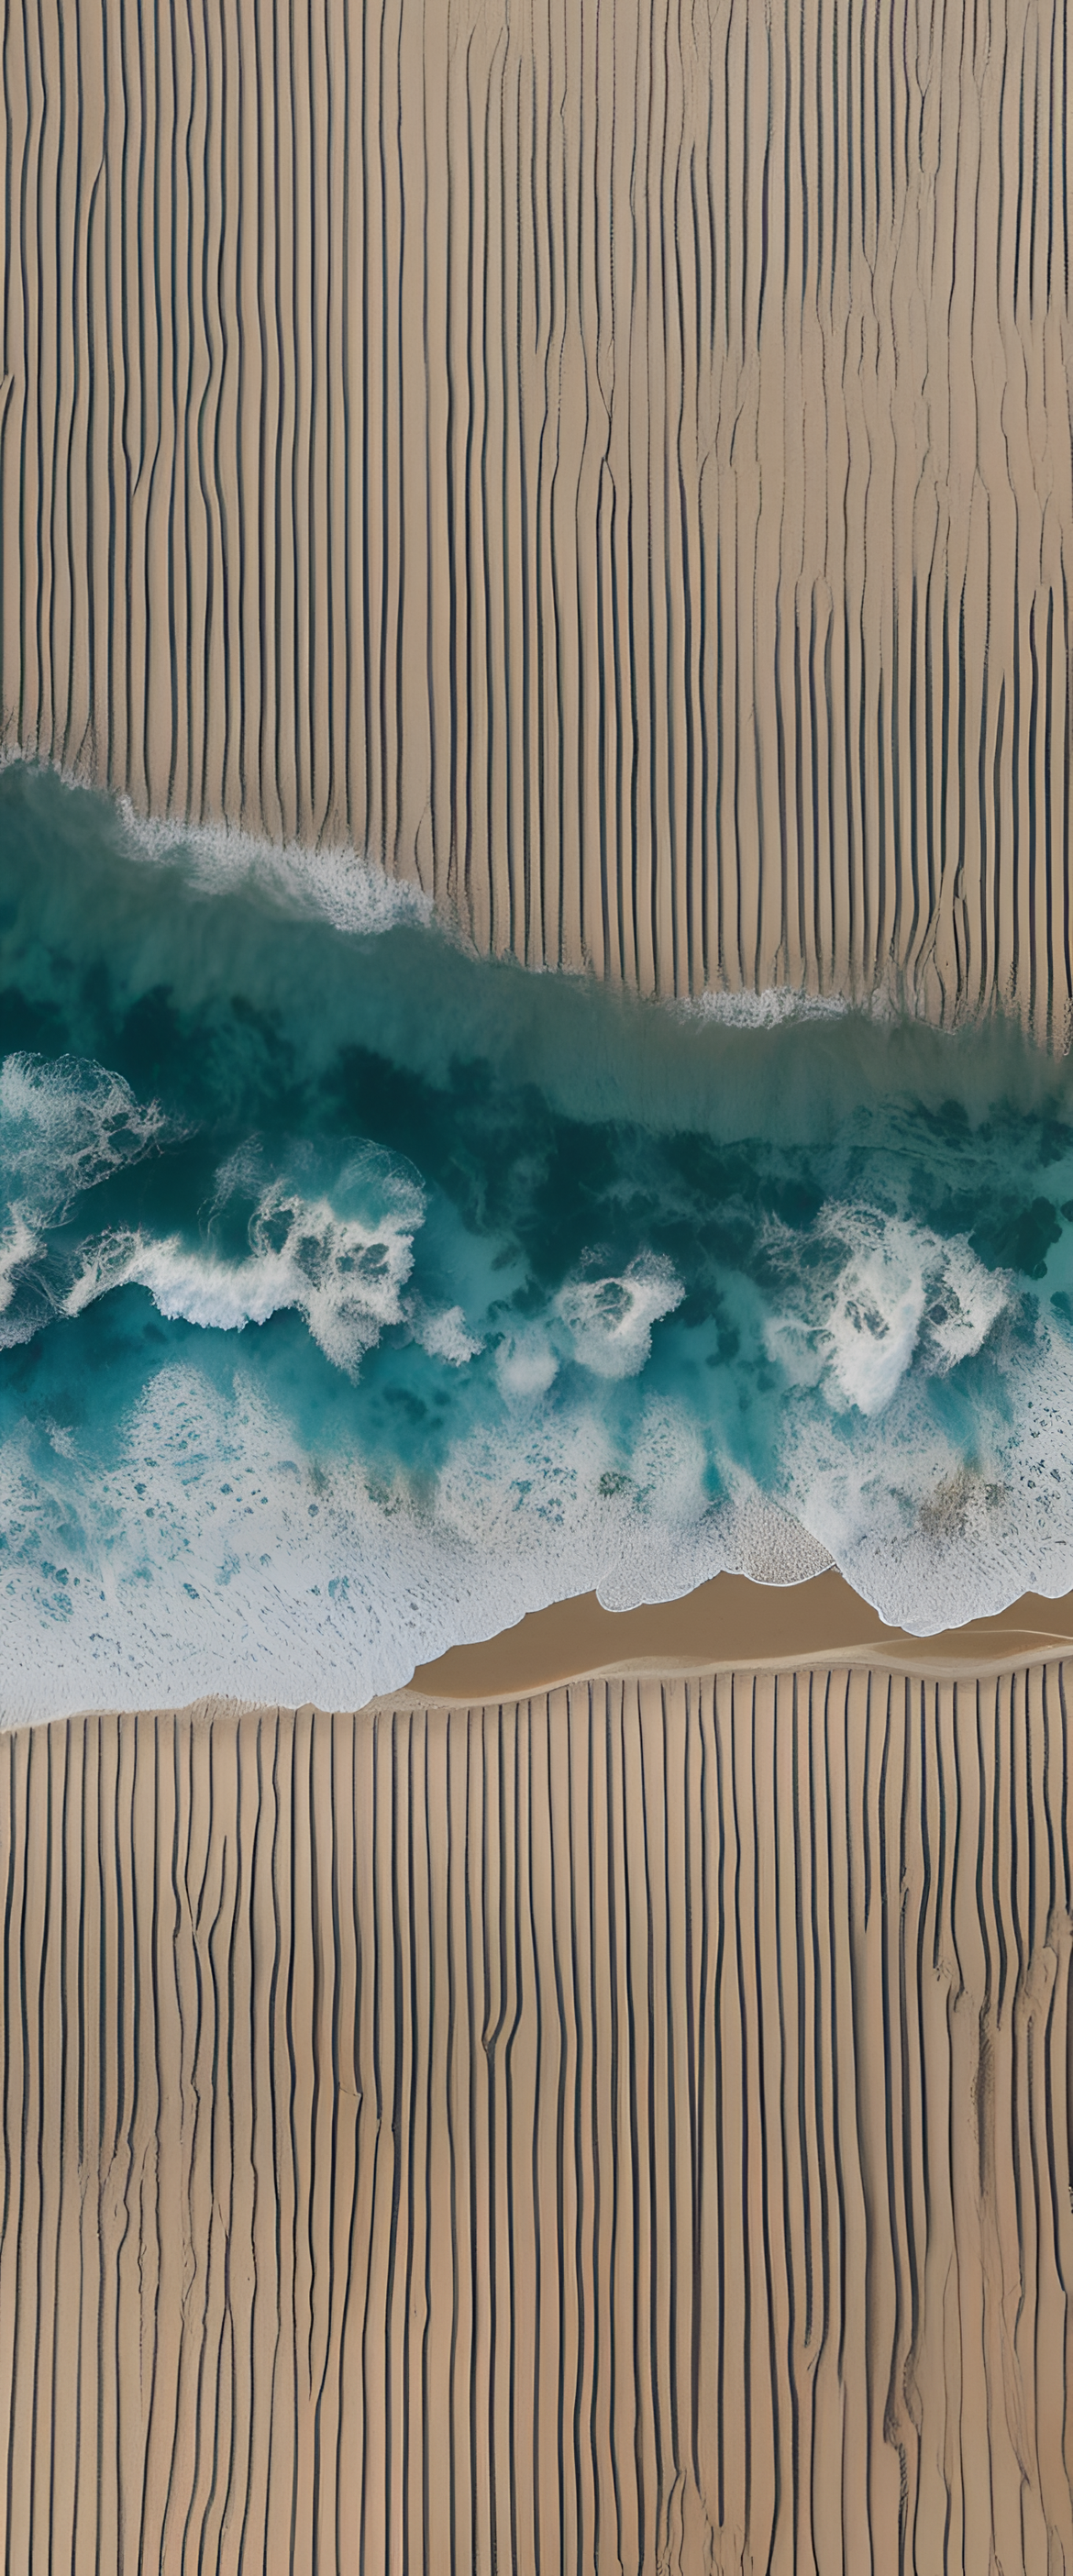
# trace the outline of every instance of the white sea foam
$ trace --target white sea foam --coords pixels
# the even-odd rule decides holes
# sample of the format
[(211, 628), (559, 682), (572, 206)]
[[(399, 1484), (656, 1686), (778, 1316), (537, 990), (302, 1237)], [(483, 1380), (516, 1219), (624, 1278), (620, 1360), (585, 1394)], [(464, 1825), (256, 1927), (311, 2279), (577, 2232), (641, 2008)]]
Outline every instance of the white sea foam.
[(84, 1059), (65, 1055), (51, 1062), (27, 1053), (14, 1053), (0, 1062), (0, 1181), (10, 1206), (50, 1224), (62, 1218), (78, 1195), (102, 1181), (123, 1164), (140, 1157), (164, 1131), (167, 1122), (156, 1103), (140, 1104), (122, 1077)]
[(210, 1386), (195, 1366), (161, 1367), (132, 1411), (119, 1460), (106, 1465), (75, 1436), (12, 1435), (0, 1450), (0, 1595), (5, 1635), (2, 1716), (32, 1719), (87, 1706), (181, 1704), (206, 1693), (350, 1707), (405, 1685), (415, 1664), (570, 1593), (595, 1589), (610, 1607), (675, 1597), (729, 1563), (763, 1577), (787, 1562), (798, 1577), (826, 1563), (822, 1548), (748, 1488), (714, 1510), (703, 1495), (695, 1430), (685, 1409), (647, 1407), (629, 1472), (618, 1473), (606, 1424), (580, 1404), (555, 1420), (533, 1417), (523, 1437), (506, 1425), (456, 1442), (429, 1508), (418, 1510), (403, 1489), (366, 1482), (359, 1459), (304, 1458), (247, 1373), (238, 1368), (229, 1398)]
[(469, 1422), (419, 1507), (403, 1482), (368, 1476), (360, 1456), (307, 1456), (242, 1366), (227, 1396), (188, 1364), (161, 1368), (131, 1410), (119, 1457), (104, 1463), (77, 1426), (15, 1427), (0, 1452), (0, 1580), (7, 1715), (42, 1716), (78, 1706), (188, 1700), (205, 1691), (348, 1706), (404, 1685), (413, 1666), (461, 1639), (483, 1637), (549, 1601), (592, 1589), (613, 1610), (676, 1597), (724, 1567), (775, 1584), (802, 1580), (835, 1561), (885, 1619), (919, 1634), (1003, 1607), (1026, 1587), (1058, 1592), (1073, 1584), (1073, 1474), (1068, 1463), (1070, 1350), (1041, 1315), (1030, 1338), (999, 1317), (988, 1348), (995, 1384), (972, 1465), (929, 1407), (927, 1376), (909, 1367), (880, 1414), (831, 1407), (821, 1387), (790, 1389), (782, 1409), (778, 1492), (764, 1494), (742, 1464), (722, 1459), (722, 1489), (713, 1501), (695, 1414), (687, 1401), (642, 1400), (631, 1439), (598, 1393)]
[(849, 1431), (853, 1418), (799, 1396), (789, 1399), (782, 1426), (781, 1485), (788, 1506), (886, 1621), (922, 1636), (1000, 1611), (1027, 1589), (1055, 1596), (1073, 1588), (1073, 1469), (1070, 1464), (1069, 1430), (1073, 1351), (1042, 1310), (1027, 1333), (1023, 1319), (999, 1317), (989, 1344), (989, 1379), (974, 1388), (972, 1452), (966, 1457), (964, 1427), (935, 1415), (924, 1371), (908, 1372), (866, 1434)]
[(512, 1402), (533, 1402), (547, 1392), (558, 1373), (559, 1362), (547, 1331), (539, 1325), (530, 1325), (503, 1337), (496, 1353), (497, 1378), (502, 1393)]
[(10, 1211), (9, 1222), (0, 1235), (0, 1349), (11, 1348), (32, 1338), (37, 1328), (37, 1316), (12, 1316), (9, 1311), (23, 1284), (27, 1272), (41, 1251), (42, 1237), (40, 1231), (29, 1224), (21, 1211), (16, 1207)]
[(39, 1275), (50, 1229), (66, 1220), (77, 1198), (99, 1185), (124, 1164), (138, 1160), (164, 1130), (166, 1121), (156, 1104), (141, 1105), (122, 1078), (80, 1058), (66, 1056), (49, 1062), (31, 1054), (15, 1053), (0, 1062), (0, 1188), (7, 1203), (7, 1220), (0, 1233), (0, 1350), (30, 1341), (53, 1308)]
[(877, 1239), (852, 1257), (841, 1275), (826, 1331), (831, 1353), (832, 1394), (838, 1393), (865, 1415), (883, 1411), (907, 1368), (915, 1350), (926, 1295), (923, 1268), (910, 1228), (887, 1226), (877, 1231)]
[(665, 1006), (682, 1016), (736, 1028), (765, 1029), (790, 1020), (838, 1019), (857, 1006), (840, 996), (812, 994), (797, 986), (770, 986), (759, 990), (721, 991), (708, 990), (698, 995), (680, 997)]
[(413, 1299), (407, 1302), (406, 1316), (415, 1338), (431, 1356), (445, 1361), (455, 1367), (463, 1366), (479, 1354), (483, 1347), (482, 1339), (469, 1331), (462, 1306), (456, 1304), (446, 1309), (431, 1311), (419, 1300)]
[(117, 805), (127, 847), (141, 858), (159, 864), (182, 860), (192, 880), (205, 895), (227, 892), (243, 885), (254, 885), (287, 909), (328, 919), (334, 928), (351, 935), (376, 935), (408, 920), (428, 923), (435, 913), (432, 898), (415, 882), (392, 878), (376, 860), (351, 844), (276, 843), (226, 823), (203, 826), (177, 820), (151, 820), (139, 815), (126, 797)]
[(639, 1254), (622, 1274), (589, 1281), (570, 1280), (555, 1297), (554, 1310), (569, 1334), (573, 1359), (599, 1377), (614, 1379), (636, 1375), (650, 1356), (652, 1324), (678, 1307), (685, 1292), (669, 1260), (644, 1252)]
[(813, 1295), (805, 1312), (777, 1312), (764, 1319), (763, 1335), (768, 1354), (779, 1363), (792, 1384), (807, 1388), (823, 1378), (829, 1402), (873, 1416), (884, 1412), (915, 1358), (927, 1374), (943, 1373), (979, 1351), (1008, 1300), (1009, 1283), (1004, 1275), (986, 1270), (964, 1237), (945, 1239), (904, 1219), (862, 1206), (831, 1206), (819, 1218), (814, 1234), (848, 1250), (831, 1296)]
[[(413, 1232), (420, 1222), (424, 1204), (416, 1190), (372, 1221), (341, 1214), (328, 1197), (308, 1197), (279, 1179), (262, 1191), (248, 1227), (250, 1253), (237, 1261), (184, 1245), (178, 1237), (154, 1241), (137, 1232), (113, 1232), (88, 1249), (62, 1310), (74, 1317), (96, 1298), (123, 1284), (146, 1287), (164, 1317), (233, 1332), (290, 1308), (301, 1312), (315, 1341), (333, 1363), (351, 1376), (386, 1326), (404, 1321), (401, 1293), (413, 1265)], [(339, 1185), (343, 1193), (351, 1174), (345, 1169)], [(452, 1322), (447, 1337), (458, 1337), (458, 1322)]]

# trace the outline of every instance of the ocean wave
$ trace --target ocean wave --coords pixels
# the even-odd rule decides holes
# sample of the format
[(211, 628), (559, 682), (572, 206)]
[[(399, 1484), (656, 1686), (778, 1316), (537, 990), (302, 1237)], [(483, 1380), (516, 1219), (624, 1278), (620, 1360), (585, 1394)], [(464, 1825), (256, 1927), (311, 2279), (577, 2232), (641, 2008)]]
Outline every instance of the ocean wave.
[(556, 1423), (454, 1441), (432, 1494), (419, 1501), (403, 1477), (374, 1472), (358, 1455), (302, 1454), (289, 1423), (251, 1369), (220, 1375), (187, 1358), (154, 1371), (129, 1409), (113, 1456), (51, 1417), (9, 1428), (0, 1453), (0, 1593), (5, 1621), (4, 1716), (13, 1718), (150, 1697), (176, 1705), (206, 1692), (350, 1706), (405, 1683), (416, 1663), (576, 1590), (597, 1589), (610, 1608), (675, 1596), (730, 1562), (762, 1579), (794, 1580), (821, 1569), (830, 1559), (772, 1500), (747, 1486), (713, 1515), (703, 1499), (700, 1457), (686, 1422), (655, 1406), (640, 1431), (633, 1480), (615, 1473), (616, 1449), (605, 1424), (578, 1405)]
[(217, 1178), (212, 1210), (215, 1219), (252, 1196), (243, 1249), (237, 1259), (172, 1237), (155, 1241), (138, 1232), (113, 1231), (88, 1247), (61, 1310), (73, 1317), (98, 1297), (127, 1284), (146, 1288), (162, 1316), (221, 1331), (234, 1332), (292, 1308), (304, 1318), (312, 1337), (328, 1359), (351, 1376), (385, 1327), (405, 1320), (401, 1294), (413, 1265), (413, 1232), (423, 1219), (422, 1190), (372, 1147), (347, 1153), (328, 1184), (319, 1190), (300, 1187), (313, 1157), (297, 1152), (288, 1172), (263, 1182), (260, 1156), (255, 1146), (230, 1159)]
[(17, 1051), (0, 1062), (0, 1196), (5, 1204), (5, 1221), (0, 1232), (0, 1350), (28, 1340), (57, 1308), (41, 1270), (49, 1235), (66, 1222), (76, 1201), (143, 1156), (166, 1125), (156, 1103), (140, 1104), (122, 1077), (69, 1054), (52, 1061)]
[[(228, 1359), (231, 1308), (202, 1314), (187, 1282), (180, 1300), (151, 1270), (99, 1282), (97, 1301), (57, 1332), (44, 1334), (34, 1384), (3, 1388), (0, 1591), (4, 1604), (9, 1715), (161, 1693), (179, 1701), (213, 1688), (347, 1704), (402, 1685), (415, 1665), (464, 1637), (481, 1637), (564, 1594), (593, 1588), (611, 1609), (676, 1596), (724, 1568), (785, 1584), (837, 1563), (885, 1619), (918, 1634), (999, 1608), (1025, 1588), (1061, 1591), (1073, 1570), (1073, 1493), (1065, 1466), (1071, 1348), (1060, 1321), (979, 1277), (974, 1255), (938, 1260), (935, 1243), (858, 1209), (822, 1212), (812, 1249), (844, 1255), (804, 1322), (819, 1368), (762, 1367), (786, 1314), (758, 1300), (756, 1348), (699, 1401), (689, 1348), (668, 1351), (656, 1385), (650, 1358), (629, 1378), (554, 1352), (557, 1309), (488, 1347), (459, 1306), (433, 1331), (423, 1304), (406, 1320), (402, 1284), (382, 1284), (380, 1324), (400, 1324), (381, 1384), (342, 1379), (343, 1410), (325, 1387), (321, 1338), (297, 1297), (240, 1367)], [(901, 1369), (879, 1402), (876, 1377), (847, 1354), (846, 1335), (873, 1341), (877, 1319)], [(129, 1292), (143, 1286), (182, 1337), (163, 1365)], [(86, 1399), (107, 1348), (112, 1416)], [(662, 1331), (673, 1333), (682, 1284), (662, 1278)], [(943, 1414), (967, 1361), (988, 1373)], [(906, 1303), (931, 1333), (907, 1349)], [(972, 1337), (973, 1351), (943, 1346), (950, 1331)], [(438, 1457), (426, 1437), (438, 1409)]]
[(125, 844), (136, 856), (150, 863), (180, 865), (190, 886), (203, 894), (252, 891), (286, 912), (320, 918), (347, 936), (376, 936), (403, 923), (429, 924), (434, 916), (434, 903), (417, 882), (390, 877), (374, 859), (352, 844), (288, 840), (278, 843), (227, 822), (207, 824), (141, 815), (127, 797), (116, 800), (115, 810)]
[[(835, 1562), (886, 1620), (919, 1635), (1002, 1607), (1024, 1589), (1065, 1590), (1073, 1572), (1073, 1482), (1067, 1470), (1070, 1345), (1039, 1315), (1028, 1339), (1005, 1313), (993, 1338), (993, 1403), (976, 1406), (971, 1444), (928, 1408), (929, 1379), (908, 1369), (882, 1411), (833, 1404), (827, 1389), (781, 1386), (778, 1470), (763, 1477), (724, 1444), (683, 1392), (641, 1391), (628, 1436), (606, 1400), (620, 1382), (592, 1380), (601, 1403), (576, 1386), (570, 1400), (472, 1406), (451, 1428), (438, 1469), (425, 1477), (319, 1409), (299, 1342), (237, 1366), (222, 1358), (229, 1336), (187, 1326), (178, 1355), (156, 1366), (131, 1317), (119, 1347), (131, 1375), (108, 1438), (91, 1405), (77, 1408), (53, 1353), (22, 1416), (5, 1402), (0, 1504), (7, 1716), (150, 1697), (180, 1703), (208, 1691), (348, 1706), (405, 1684), (415, 1664), (570, 1593), (592, 1589), (612, 1610), (675, 1597), (724, 1568), (773, 1584), (800, 1581)], [(444, 1396), (454, 1354), (426, 1354)]]
[[(1011, 1284), (1002, 1274), (987, 1270), (964, 1236), (945, 1241), (929, 1229), (864, 1206), (845, 1209), (833, 1204), (823, 1210), (818, 1233), (848, 1254), (818, 1313), (774, 1312), (764, 1323), (766, 1351), (795, 1385), (814, 1385), (823, 1379), (828, 1400), (869, 1416), (884, 1412), (914, 1361), (928, 1373), (945, 1373), (978, 1352), (1009, 1297)], [(788, 1257), (796, 1276), (801, 1273), (797, 1246)]]
[(605, 1379), (637, 1375), (650, 1356), (653, 1325), (681, 1304), (685, 1291), (670, 1262), (645, 1250), (635, 1255), (620, 1276), (566, 1281), (554, 1301), (554, 1312), (566, 1327), (572, 1355), (580, 1366)]
[(0, 847), (0, 1554), (11, 1710), (227, 1690), (350, 1700), (404, 1683), (414, 1663), (571, 1592), (595, 1589), (610, 1607), (675, 1596), (723, 1567), (784, 1583), (836, 1562), (886, 1619), (921, 1634), (1073, 1582), (1073, 1518), (1066, 1467), (1073, 1363), (1073, 1073), (1000, 1024), (954, 1036), (841, 1011), (741, 1026), (475, 960), (414, 920), (351, 930), (273, 902), (247, 867), (209, 899), (180, 854), (147, 867), (102, 799), (53, 804), (36, 778)]
[(22, 1051), (6, 1056), (0, 1066), (0, 1185), (10, 1206), (47, 1224), (63, 1219), (74, 1199), (144, 1153), (163, 1130), (165, 1119), (156, 1103), (139, 1104), (123, 1076), (68, 1054), (50, 1061)]

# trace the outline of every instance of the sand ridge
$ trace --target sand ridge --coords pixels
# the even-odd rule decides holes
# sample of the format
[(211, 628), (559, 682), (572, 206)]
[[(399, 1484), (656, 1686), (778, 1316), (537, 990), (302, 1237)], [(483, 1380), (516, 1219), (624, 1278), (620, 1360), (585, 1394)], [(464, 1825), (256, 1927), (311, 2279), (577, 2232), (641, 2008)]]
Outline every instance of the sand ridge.
[(0, 1739), (0, 1983), (5, 2032), (0, 2223), (0, 2503), (6, 2563), (265, 2571), (485, 2567), (896, 2570), (908, 2563), (1046, 2571), (1073, 2558), (1073, 2499), (1066, 2450), (1071, 2137), (1066, 2079), (1072, 1937), (1066, 1663), (988, 1681), (916, 1682), (880, 1670), (596, 1684), (502, 1705), (333, 1717), (310, 1711), (87, 1719)]
[(1039, 1033), (1064, 1036), (1073, 982), (1065, 877), (1070, 807), (1069, 27), (1053, 0), (1010, 0), (1002, 11), (749, 6), (622, 0), (607, 10), (465, 0), (331, 0), (309, 12), (219, 0), (174, 19), (140, 1), (34, 0), (5, 24), (0, 352), (0, 715), (6, 740), (130, 795), (137, 809), (361, 848), (458, 910), (479, 945), (669, 993), (791, 985), (858, 996), (892, 985), (940, 1019), (1011, 995)]

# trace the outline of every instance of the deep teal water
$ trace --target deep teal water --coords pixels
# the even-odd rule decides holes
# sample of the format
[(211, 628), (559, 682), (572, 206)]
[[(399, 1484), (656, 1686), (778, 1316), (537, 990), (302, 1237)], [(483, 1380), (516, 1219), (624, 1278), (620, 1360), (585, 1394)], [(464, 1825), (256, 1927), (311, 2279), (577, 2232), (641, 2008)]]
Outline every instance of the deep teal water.
[(926, 1631), (1073, 1582), (1073, 1071), (998, 1021), (955, 1035), (844, 1011), (742, 1019), (656, 1005), (475, 957), (353, 858), (280, 856), (231, 839), (143, 833), (107, 802), (19, 764), (0, 772), (0, 1591), (8, 1714), (219, 1691), (354, 1704), (459, 1638), (488, 1633), (542, 1602), (596, 1585), (612, 1607), (673, 1595), (726, 1565), (785, 1582), (835, 1559), (887, 1618)]

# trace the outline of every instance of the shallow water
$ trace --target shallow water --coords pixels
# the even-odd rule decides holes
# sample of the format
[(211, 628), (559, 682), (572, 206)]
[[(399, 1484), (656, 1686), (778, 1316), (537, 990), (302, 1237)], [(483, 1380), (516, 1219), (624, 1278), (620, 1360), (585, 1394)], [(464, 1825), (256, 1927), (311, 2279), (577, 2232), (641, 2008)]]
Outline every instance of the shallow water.
[(1073, 1335), (1073, 1073), (998, 1019), (951, 1036), (906, 1019), (766, 1004), (747, 1022), (702, 1005), (667, 1007), (480, 958), (352, 856), (280, 854), (236, 838), (157, 833), (45, 771), (14, 764), (0, 775), (0, 1431), (0, 1555), (8, 1716), (226, 1692), (348, 1705), (405, 1682), (415, 1662), (592, 1586), (612, 1608), (673, 1596), (724, 1567), (787, 1582), (835, 1561), (886, 1618), (921, 1633), (1073, 1584), (1073, 1476), (1067, 1438)]

